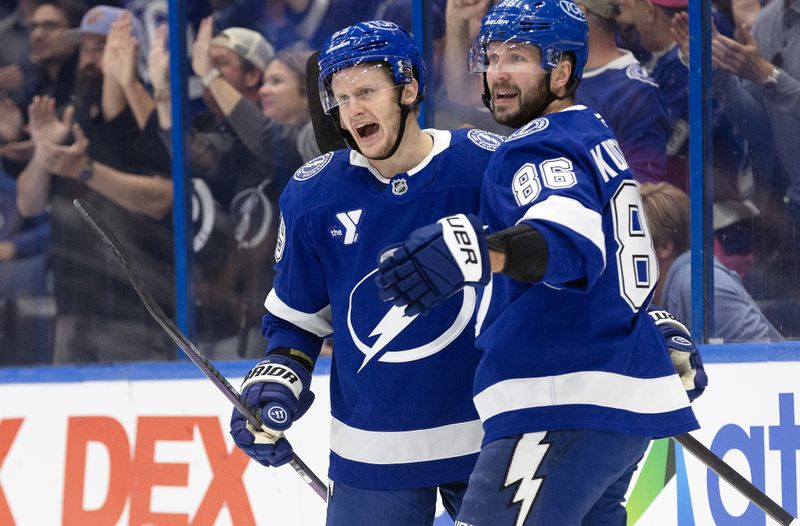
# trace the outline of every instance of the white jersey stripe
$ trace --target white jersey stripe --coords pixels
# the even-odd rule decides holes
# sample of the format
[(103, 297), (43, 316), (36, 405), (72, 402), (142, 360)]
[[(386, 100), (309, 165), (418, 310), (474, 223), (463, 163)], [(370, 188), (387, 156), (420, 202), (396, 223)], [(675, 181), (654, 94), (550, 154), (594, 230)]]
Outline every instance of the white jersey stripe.
[(479, 452), (483, 435), (483, 431), (480, 420), (476, 420), (432, 428), (408, 431), (389, 432), (371, 431), (355, 428), (333, 418), (331, 426), (331, 450), (339, 456), (352, 461), (373, 464), (404, 464), (454, 458)]
[(280, 299), (273, 288), (269, 293), (265, 301), (264, 305), (270, 313), (320, 337), (324, 337), (330, 335), (333, 331), (331, 319), (331, 307), (329, 305), (314, 313), (308, 313), (297, 310), (289, 306)]
[(602, 218), (600, 214), (583, 206), (578, 200), (558, 195), (552, 195), (545, 200), (530, 207), (517, 223), (527, 220), (543, 220), (559, 224), (579, 234), (589, 240), (598, 248), (602, 255), (603, 267), (605, 267), (606, 258), (605, 239), (602, 226)]
[(600, 371), (584, 371), (554, 376), (512, 379), (499, 382), (487, 388), (473, 398), (482, 421), (502, 413), (517, 410), (553, 406), (580, 404), (598, 406), (624, 410), (642, 414), (658, 414), (677, 410), (688, 407), (690, 403), (679, 377), (675, 375), (647, 379)]

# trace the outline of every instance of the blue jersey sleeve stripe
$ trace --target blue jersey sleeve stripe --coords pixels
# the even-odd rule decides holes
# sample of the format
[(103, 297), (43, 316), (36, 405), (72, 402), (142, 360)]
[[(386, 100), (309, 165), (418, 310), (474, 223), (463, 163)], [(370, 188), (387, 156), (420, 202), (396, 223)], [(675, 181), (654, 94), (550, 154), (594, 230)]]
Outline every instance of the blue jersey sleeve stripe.
[(373, 464), (405, 464), (453, 458), (479, 453), (483, 434), (481, 421), (477, 419), (433, 428), (404, 431), (371, 431), (355, 428), (333, 418), (331, 426), (331, 450), (341, 457), (352, 461)]
[(267, 310), (274, 315), (297, 326), (298, 327), (319, 337), (325, 337), (332, 334), (331, 309), (329, 305), (314, 313), (308, 313), (297, 310), (289, 306), (280, 299), (273, 288), (269, 293), (264, 304)]
[(557, 195), (552, 195), (543, 201), (535, 204), (529, 208), (518, 222), (542, 220), (554, 223), (573, 231), (592, 242), (600, 251), (604, 269), (606, 260), (605, 237), (603, 232), (601, 215), (593, 210), (587, 208), (575, 199)]
[(624, 410), (642, 414), (653, 414), (666, 413), (688, 407), (690, 403), (679, 377), (675, 374), (657, 378), (640, 378), (602, 371), (583, 371), (552, 376), (510, 379), (493, 384), (473, 398), (481, 420), (485, 421), (499, 414), (515, 410), (554, 406), (585, 404)]

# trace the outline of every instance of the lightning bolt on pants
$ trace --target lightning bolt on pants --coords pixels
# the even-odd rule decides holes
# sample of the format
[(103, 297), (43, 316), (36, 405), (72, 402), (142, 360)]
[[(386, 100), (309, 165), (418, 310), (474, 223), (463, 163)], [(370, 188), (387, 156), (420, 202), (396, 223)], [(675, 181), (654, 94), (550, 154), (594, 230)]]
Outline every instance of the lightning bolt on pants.
[(650, 441), (650, 437), (586, 430), (561, 430), (532, 433), (504, 438), (486, 444), (482, 448), (460, 511), (457, 524), (466, 526), (626, 526), (627, 515), (622, 503), (632, 476)]

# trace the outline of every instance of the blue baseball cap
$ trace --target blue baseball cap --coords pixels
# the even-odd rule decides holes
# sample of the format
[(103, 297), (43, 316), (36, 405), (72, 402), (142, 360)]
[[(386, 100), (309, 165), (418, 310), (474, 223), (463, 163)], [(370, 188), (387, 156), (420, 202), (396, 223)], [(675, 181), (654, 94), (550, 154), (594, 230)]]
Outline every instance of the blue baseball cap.
[[(112, 23), (120, 17), (125, 11), (124, 9), (105, 5), (97, 5), (85, 13), (79, 27), (70, 29), (64, 32), (64, 37), (73, 40), (77, 40), (82, 34), (93, 34), (103, 36), (107, 36), (110, 31)], [(141, 26), (138, 20), (134, 16), (133, 23), (133, 36), (141, 41)]]

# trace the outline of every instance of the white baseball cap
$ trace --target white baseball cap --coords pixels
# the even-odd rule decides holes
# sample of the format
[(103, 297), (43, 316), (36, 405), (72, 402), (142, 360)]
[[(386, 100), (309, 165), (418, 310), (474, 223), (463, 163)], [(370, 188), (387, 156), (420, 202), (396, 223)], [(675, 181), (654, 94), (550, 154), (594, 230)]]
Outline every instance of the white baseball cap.
[(579, 4), (583, 5), (591, 12), (603, 18), (608, 19), (614, 18), (614, 10), (620, 0), (574, 0)]
[(232, 50), (241, 58), (248, 61), (258, 68), (263, 72), (266, 68), (267, 64), (275, 54), (273, 46), (259, 33), (245, 28), (236, 27), (232, 27), (224, 30), (214, 37), (210, 43), (213, 46), (223, 47)]

